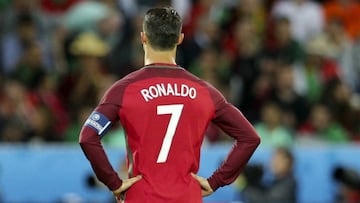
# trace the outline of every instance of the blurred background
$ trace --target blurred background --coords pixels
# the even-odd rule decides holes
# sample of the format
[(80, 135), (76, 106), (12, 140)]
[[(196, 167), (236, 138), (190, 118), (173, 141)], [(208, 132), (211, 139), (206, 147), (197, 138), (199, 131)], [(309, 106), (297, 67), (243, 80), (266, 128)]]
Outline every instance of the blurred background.
[[(262, 202), (293, 203), (356, 203), (360, 202), (360, 49), (360, 1), (355, 0), (114, 0), (0, 0), (0, 202), (112, 202), (111, 193), (94, 178), (90, 166), (77, 144), (79, 132), (83, 123), (108, 87), (115, 81), (143, 66), (143, 53), (139, 36), (143, 16), (149, 7), (163, 5), (172, 5), (183, 18), (184, 43), (178, 47), (177, 63), (199, 77), (206, 80), (221, 91), (229, 101), (239, 108), (255, 127), (262, 139), (262, 143), (239, 179), (229, 187), (223, 188), (203, 201), (215, 203), (239, 202), (252, 203)], [(212, 124), (207, 130), (201, 161), (200, 175), (209, 176), (225, 157), (233, 141)], [(126, 177), (126, 169), (123, 164), (125, 155), (124, 133), (119, 123), (103, 140), (112, 163), (122, 177)]]

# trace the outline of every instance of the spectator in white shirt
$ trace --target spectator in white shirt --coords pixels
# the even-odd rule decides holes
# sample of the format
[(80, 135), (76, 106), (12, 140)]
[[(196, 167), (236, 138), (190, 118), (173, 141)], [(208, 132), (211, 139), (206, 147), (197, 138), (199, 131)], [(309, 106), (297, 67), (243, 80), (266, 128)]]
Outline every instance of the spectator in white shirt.
[(291, 23), (291, 30), (294, 38), (300, 42), (304, 43), (314, 36), (322, 31), (324, 20), (322, 7), (316, 3), (309, 0), (283, 0), (277, 2), (274, 6), (271, 14), (275, 17), (285, 17), (289, 19)]

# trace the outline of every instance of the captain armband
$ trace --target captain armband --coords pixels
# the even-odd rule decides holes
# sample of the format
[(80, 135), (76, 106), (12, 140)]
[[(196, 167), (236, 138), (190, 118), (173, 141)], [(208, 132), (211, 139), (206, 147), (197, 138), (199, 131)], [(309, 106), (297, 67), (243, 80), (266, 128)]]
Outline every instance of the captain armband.
[(89, 117), (86, 121), (84, 125), (89, 127), (95, 130), (100, 137), (103, 137), (106, 133), (111, 127), (111, 121), (104, 115), (98, 112), (94, 111)]

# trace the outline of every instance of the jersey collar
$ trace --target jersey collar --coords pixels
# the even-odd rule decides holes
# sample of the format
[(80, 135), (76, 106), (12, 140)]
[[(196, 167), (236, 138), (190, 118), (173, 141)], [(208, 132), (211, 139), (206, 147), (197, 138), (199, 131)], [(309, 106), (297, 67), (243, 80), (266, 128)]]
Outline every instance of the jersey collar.
[(162, 68), (182, 68), (179, 65), (170, 63), (150, 63), (152, 64), (148, 64), (143, 67), (146, 68), (157, 68), (155, 67)]

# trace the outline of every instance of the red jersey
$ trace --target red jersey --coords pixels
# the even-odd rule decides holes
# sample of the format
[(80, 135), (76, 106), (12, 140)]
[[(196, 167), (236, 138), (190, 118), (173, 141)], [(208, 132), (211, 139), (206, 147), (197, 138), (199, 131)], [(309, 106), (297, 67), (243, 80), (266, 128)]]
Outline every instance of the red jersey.
[(199, 168), (200, 151), (205, 131), (209, 122), (213, 122), (237, 140), (225, 163), (208, 179), (214, 191), (219, 187), (226, 185), (234, 181), (258, 145), (259, 138), (250, 124), (238, 110), (225, 100), (223, 96), (217, 90), (207, 83), (194, 76), (182, 68), (164, 64), (152, 64), (132, 73), (115, 83), (106, 93), (98, 106), (83, 127), (80, 138), (80, 143), (98, 178), (112, 190), (119, 188), (122, 183), (109, 163), (100, 143), (100, 138), (108, 128), (109, 124), (120, 121), (126, 133), (129, 175), (131, 177), (141, 174), (142, 178), (127, 191), (125, 197), (125, 203), (166, 203), (202, 202), (201, 189), (198, 182), (190, 175), (197, 172)]

